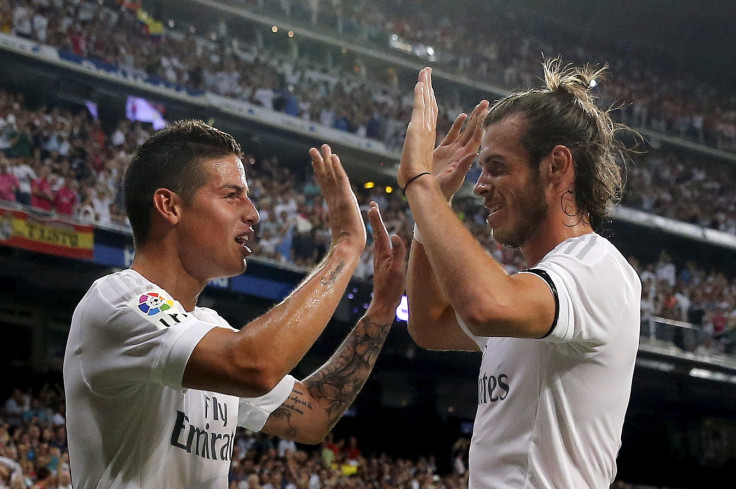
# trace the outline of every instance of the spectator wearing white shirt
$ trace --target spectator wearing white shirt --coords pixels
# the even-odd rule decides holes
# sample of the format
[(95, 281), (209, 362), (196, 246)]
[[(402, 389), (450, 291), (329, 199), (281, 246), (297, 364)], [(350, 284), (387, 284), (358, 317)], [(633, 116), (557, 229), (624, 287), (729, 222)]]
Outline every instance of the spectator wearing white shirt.
[(17, 194), (17, 202), (18, 202), (24, 205), (30, 205), (31, 201), (31, 183), (37, 176), (34, 170), (23, 160), (11, 160), (9, 161), (16, 161), (16, 164), (11, 167), (11, 170), (18, 180), (19, 184)]
[(96, 217), (96, 222), (97, 222), (103, 225), (111, 225), (111, 220), (110, 205), (112, 201), (109, 191), (104, 185), (97, 185), (96, 190), (92, 198), (92, 204)]

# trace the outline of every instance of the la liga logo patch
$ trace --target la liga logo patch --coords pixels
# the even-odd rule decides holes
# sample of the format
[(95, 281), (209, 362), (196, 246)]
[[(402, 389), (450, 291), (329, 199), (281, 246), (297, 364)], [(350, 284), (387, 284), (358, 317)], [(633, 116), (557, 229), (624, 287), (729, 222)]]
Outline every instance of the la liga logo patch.
[(139, 297), (137, 307), (143, 313), (148, 316), (153, 316), (162, 312), (164, 312), (172, 308), (174, 304), (173, 301), (156, 292), (150, 292), (143, 294)]

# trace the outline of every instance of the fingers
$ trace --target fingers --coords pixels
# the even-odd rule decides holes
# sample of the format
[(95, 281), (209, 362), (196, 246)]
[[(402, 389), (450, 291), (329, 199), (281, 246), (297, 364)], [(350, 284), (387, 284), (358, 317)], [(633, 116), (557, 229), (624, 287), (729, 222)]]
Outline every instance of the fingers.
[(390, 239), (392, 246), (392, 253), (393, 257), (392, 262), (396, 263), (405, 264), (407, 255), (407, 250), (405, 244), (403, 240), (399, 235), (393, 234)]
[(420, 71), (417, 84), (415, 85), (414, 96), (414, 109), (412, 115), (412, 123), (418, 124), (425, 130), (433, 130), (435, 129), (438, 110), (431, 80), (431, 68), (427, 67)]
[(474, 152), (465, 156), (458, 162), (455, 172), (462, 173), (463, 177), (466, 175), (470, 168), (473, 164), (477, 156)]
[(321, 146), (321, 152), (315, 148), (310, 148), (309, 153), (311, 157), (314, 171), (319, 181), (326, 179), (329, 181), (337, 181), (345, 177), (346, 175), (338, 156), (332, 153), (331, 147), (327, 144)]
[(483, 122), (488, 110), (489, 102), (483, 99), (474, 109), (469, 117), (467, 126), (461, 137), (461, 143), (465, 145), (472, 141), (473, 143), (477, 140), (479, 145), (482, 137), (483, 129)]
[(438, 110), (431, 80), (431, 68), (427, 67), (420, 71), (420, 80), (422, 83), (422, 94), (424, 105), (424, 118), (425, 128), (429, 130), (433, 130), (436, 123), (437, 115), (437, 110)]
[(424, 120), (425, 104), (423, 92), (424, 90), (424, 84), (422, 81), (418, 81), (415, 86), (414, 93), (414, 103), (411, 118), (409, 125), (413, 125), (422, 128), (424, 127)]
[[(373, 230), (374, 246), (374, 258), (383, 261), (389, 266), (386, 270), (391, 269), (395, 271), (402, 270), (405, 266), (407, 255), (407, 249), (403, 240), (396, 234), (389, 236), (381, 215), (378, 205), (372, 201), (368, 212), (368, 216)], [(390, 255), (391, 261), (385, 261)]]
[(446, 145), (452, 142), (457, 139), (463, 125), (468, 116), (464, 113), (460, 113), (456, 118), (452, 126), (444, 138), (441, 144)]
[(373, 232), (373, 237), (375, 245), (374, 254), (383, 253), (390, 249), (390, 243), (388, 233), (384, 223), (377, 203), (372, 201), (368, 213), (369, 218)]
[(375, 201), (371, 201), (368, 215), (373, 231), (374, 242), (376, 247), (375, 253), (385, 251), (390, 248), (394, 257), (402, 259), (406, 256), (406, 247), (403, 240), (399, 236), (394, 234), (389, 237), (388, 232), (383, 221), (378, 205)]
[[(324, 161), (325, 165), (325, 172), (333, 181), (336, 175), (335, 168), (335, 158), (337, 158), (337, 155), (333, 155), (331, 148), (328, 144), (323, 144), (321, 148), (322, 152), (322, 157)], [(339, 165), (339, 158), (338, 163)]]
[(431, 113), (431, 122), (433, 126), (436, 126), (436, 122), (438, 117), (438, 106), (436, 100), (435, 93), (433, 89), (431, 77), (431, 69), (430, 67), (427, 77), (428, 77), (430, 101)]
[(309, 149), (309, 153), (311, 158), (312, 164), (313, 170), (314, 168), (315, 173), (319, 173), (323, 170), (324, 162), (322, 156), (316, 148), (313, 147)]

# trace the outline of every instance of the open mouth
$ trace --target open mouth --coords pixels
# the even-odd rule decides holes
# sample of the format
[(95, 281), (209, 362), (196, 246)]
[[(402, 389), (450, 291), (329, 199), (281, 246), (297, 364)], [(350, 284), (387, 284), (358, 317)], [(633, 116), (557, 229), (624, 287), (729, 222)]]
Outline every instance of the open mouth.
[(240, 235), (235, 238), (235, 241), (241, 245), (243, 249), (247, 251), (248, 254), (252, 253), (252, 251), (248, 246), (248, 244), (251, 238), (251, 233), (247, 232)]

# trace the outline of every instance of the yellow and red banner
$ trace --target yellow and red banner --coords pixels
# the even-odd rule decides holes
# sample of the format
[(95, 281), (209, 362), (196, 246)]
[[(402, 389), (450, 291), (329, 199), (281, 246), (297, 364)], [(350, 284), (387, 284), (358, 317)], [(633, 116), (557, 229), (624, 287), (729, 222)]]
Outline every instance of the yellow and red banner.
[(37, 252), (75, 258), (94, 259), (94, 227), (90, 225), (84, 225), (67, 222), (52, 216), (45, 216), (30, 214), (23, 211), (0, 208), (0, 245), (13, 246)]

